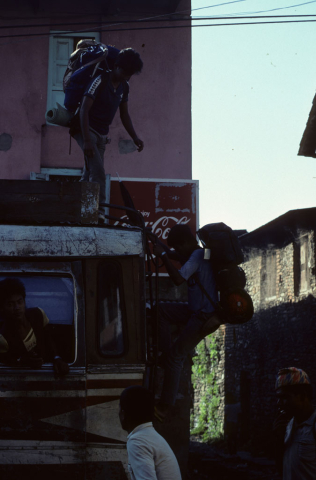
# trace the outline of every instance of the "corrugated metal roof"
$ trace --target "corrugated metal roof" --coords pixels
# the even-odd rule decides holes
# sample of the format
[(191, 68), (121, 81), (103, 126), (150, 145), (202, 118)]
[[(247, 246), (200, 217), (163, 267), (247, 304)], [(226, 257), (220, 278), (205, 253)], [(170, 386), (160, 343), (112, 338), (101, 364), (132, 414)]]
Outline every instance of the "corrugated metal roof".
[(258, 248), (263, 248), (272, 245), (279, 248), (287, 244), (292, 242), (304, 231), (316, 229), (316, 207), (304, 209), (292, 210), (251, 232), (241, 236), (239, 239), (240, 243), (243, 248), (251, 247)]

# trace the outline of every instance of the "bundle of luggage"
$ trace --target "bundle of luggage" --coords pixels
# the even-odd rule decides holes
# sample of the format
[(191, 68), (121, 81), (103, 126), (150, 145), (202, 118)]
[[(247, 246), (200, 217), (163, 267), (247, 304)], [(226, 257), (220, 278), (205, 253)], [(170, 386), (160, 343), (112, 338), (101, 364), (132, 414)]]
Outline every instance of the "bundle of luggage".
[(63, 87), (65, 94), (64, 104), (67, 109), (72, 112), (76, 111), (81, 101), (87, 86), (92, 79), (104, 71), (113, 69), (115, 62), (120, 50), (112, 46), (99, 43), (94, 40), (86, 40), (79, 41), (76, 49), (70, 57), (66, 71), (63, 80)]
[(244, 257), (237, 236), (230, 227), (223, 223), (213, 223), (205, 226), (198, 230), (197, 234), (205, 250), (204, 257), (209, 259), (212, 265), (216, 277), (216, 281), (220, 299), (216, 306), (216, 310), (219, 315), (226, 322), (233, 324), (241, 324), (249, 321), (252, 317), (254, 312), (252, 299), (245, 290), (246, 282), (246, 276), (244, 271), (239, 265), (244, 262)]
[(91, 39), (85, 39), (78, 42), (77, 49), (71, 54), (63, 79), (63, 89), (65, 94), (64, 107), (57, 103), (57, 106), (47, 111), (45, 116), (48, 123), (61, 126), (70, 127), (75, 114), (79, 109), (84, 93), (90, 81), (95, 77), (104, 71), (112, 70), (120, 50), (112, 46), (103, 44)]

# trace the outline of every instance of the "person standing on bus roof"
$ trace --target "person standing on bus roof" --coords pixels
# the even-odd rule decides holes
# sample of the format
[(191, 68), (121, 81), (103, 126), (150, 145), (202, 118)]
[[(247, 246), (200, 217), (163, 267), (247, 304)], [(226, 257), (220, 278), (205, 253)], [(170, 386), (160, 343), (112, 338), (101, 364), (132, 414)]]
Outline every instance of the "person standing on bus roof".
[(176, 458), (168, 443), (154, 428), (152, 423), (154, 415), (154, 396), (150, 391), (140, 386), (132, 386), (125, 389), (120, 396), (120, 402), (119, 417), (123, 430), (128, 432), (127, 442), (128, 462), (129, 460), (128, 468), (132, 480), (181, 480), (181, 475), (179, 466)]
[(56, 376), (63, 376), (69, 373), (69, 367), (67, 363), (63, 361), (58, 354), (54, 343), (47, 327), (49, 321), (44, 311), (40, 308), (32, 308), (26, 309), (25, 300), (26, 294), (25, 287), (22, 281), (16, 278), (10, 278), (0, 281), (0, 361), (12, 366), (18, 366), (39, 369), (45, 361), (52, 362), (54, 370)]
[[(139, 138), (133, 126), (128, 109), (129, 81), (132, 76), (141, 72), (143, 63), (138, 52), (131, 48), (126, 48), (119, 52), (113, 69), (109, 72), (104, 72), (92, 79), (85, 92), (80, 110), (80, 131), (72, 132), (73, 136), (84, 153), (85, 163), (82, 176), (81, 181), (90, 181), (100, 183), (100, 203), (105, 203), (105, 185), (104, 154), (108, 138), (109, 128), (119, 108), (121, 121), (125, 129), (135, 144), (140, 153), (144, 147), (144, 142)], [(103, 224), (105, 219), (104, 215), (105, 207), (100, 205), (99, 212), (99, 222)]]

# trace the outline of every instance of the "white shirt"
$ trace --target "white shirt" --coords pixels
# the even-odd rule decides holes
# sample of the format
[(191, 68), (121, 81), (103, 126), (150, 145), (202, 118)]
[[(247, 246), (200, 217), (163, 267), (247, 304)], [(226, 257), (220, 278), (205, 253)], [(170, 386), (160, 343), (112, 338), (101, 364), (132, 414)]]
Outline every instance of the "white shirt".
[(179, 466), (175, 455), (166, 441), (154, 428), (152, 422), (148, 422), (138, 426), (127, 436), (128, 467), (132, 480), (181, 480), (181, 475)]
[(203, 292), (193, 276), (195, 274), (201, 284), (211, 298), (214, 304), (217, 304), (218, 300), (218, 295), (214, 273), (210, 260), (204, 260), (204, 250), (199, 248), (193, 251), (193, 252), (187, 261), (179, 271), (180, 275), (186, 280), (188, 281), (188, 304), (189, 308), (192, 312), (196, 312), (200, 311), (210, 313), (215, 310), (212, 304)]

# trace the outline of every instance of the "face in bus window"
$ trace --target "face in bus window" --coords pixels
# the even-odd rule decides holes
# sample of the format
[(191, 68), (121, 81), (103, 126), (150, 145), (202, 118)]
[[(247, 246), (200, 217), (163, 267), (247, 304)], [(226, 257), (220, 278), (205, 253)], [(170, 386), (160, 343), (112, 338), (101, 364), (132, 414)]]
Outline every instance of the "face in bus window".
[(15, 294), (8, 297), (5, 301), (1, 309), (1, 313), (5, 320), (20, 321), (24, 318), (25, 314), (25, 301), (22, 295)]

